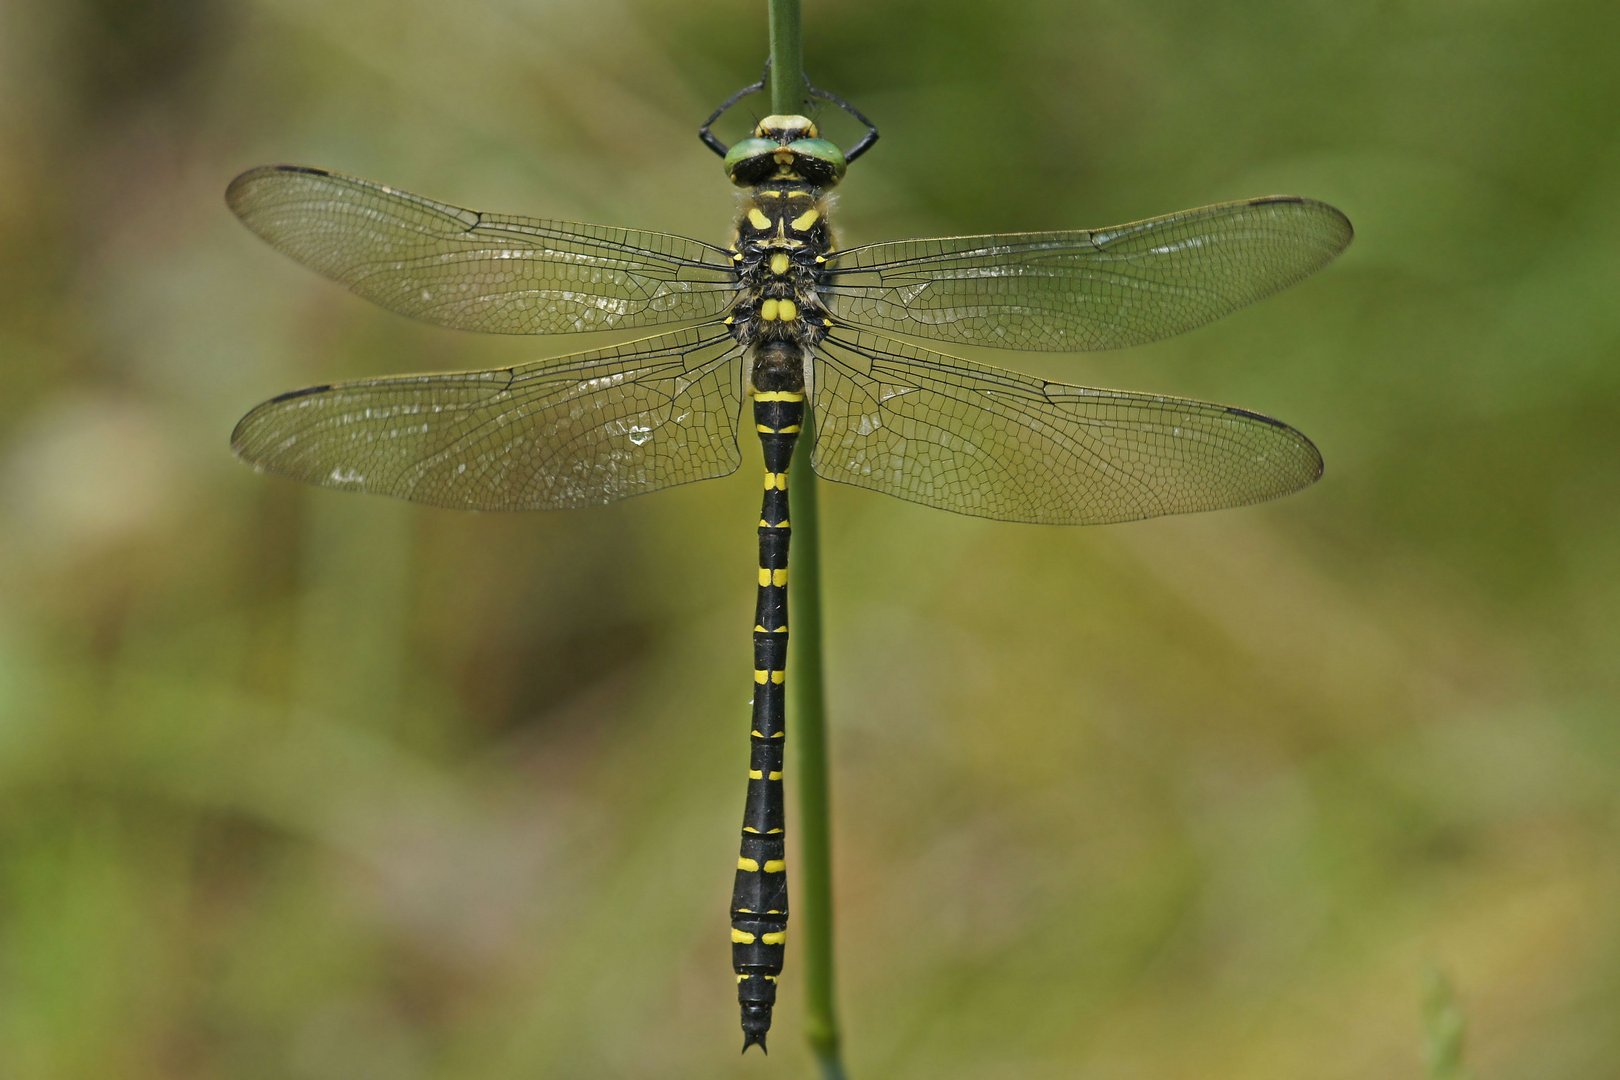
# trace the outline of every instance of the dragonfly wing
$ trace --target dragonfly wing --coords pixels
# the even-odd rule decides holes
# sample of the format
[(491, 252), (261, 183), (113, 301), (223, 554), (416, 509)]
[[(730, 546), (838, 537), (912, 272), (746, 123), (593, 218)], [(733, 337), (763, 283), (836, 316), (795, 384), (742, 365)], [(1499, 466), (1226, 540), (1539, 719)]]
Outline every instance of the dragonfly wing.
[(676, 235), (475, 212), (345, 175), (297, 166), (267, 166), (238, 175), (227, 191), (228, 205), (249, 228), (284, 253), (392, 311), (453, 328), (516, 334), (573, 332), (656, 325), (709, 318), (724, 310), (736, 293), (729, 251)]
[(1322, 458), (1307, 437), (1278, 421), (1237, 408), (1187, 399), (1065, 385), (974, 363), (869, 334), (837, 334), (817, 346), (814, 469), (817, 475), (942, 509), (1001, 520), (1055, 524), (1099, 524), (1244, 505), (1277, 497), (1310, 486), (1322, 473)]
[(729, 474), (741, 464), (736, 432), (741, 399), (741, 350), (727, 333), (689, 329), (612, 348), (497, 370), (359, 380), (294, 391), (259, 405), (238, 424), (231, 441), (235, 453), (266, 471), (322, 486), (389, 495), (443, 507), (484, 510), (560, 509), (597, 505), (679, 484)]
[(1352, 240), (1351, 225), (1342, 213), (1324, 203), (1293, 196), (1275, 196), (1204, 207), (1109, 229), (909, 240), (867, 245), (829, 256), (829, 301), (835, 318), (862, 327), (1001, 348), (1060, 351), (1104, 349), (1138, 345), (1191, 330), (1297, 282), (1332, 261)]

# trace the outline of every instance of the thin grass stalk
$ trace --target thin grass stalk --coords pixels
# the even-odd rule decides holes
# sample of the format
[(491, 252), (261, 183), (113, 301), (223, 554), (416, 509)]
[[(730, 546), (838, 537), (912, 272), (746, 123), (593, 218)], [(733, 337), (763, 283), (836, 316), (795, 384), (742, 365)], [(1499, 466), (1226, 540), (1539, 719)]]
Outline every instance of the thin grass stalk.
[[(824, 682), (817, 482), (809, 463), (814, 437), (813, 411), (807, 409), (798, 448), (790, 467), (792, 546), (790, 668), (792, 749), (796, 762), (799, 803), (799, 869), (795, 913), (802, 942), (807, 1038), (825, 1080), (845, 1080), (834, 994), (832, 863)], [(772, 111), (783, 116), (801, 113), (805, 97), (799, 0), (769, 0), (769, 29), (772, 61), (770, 87)]]

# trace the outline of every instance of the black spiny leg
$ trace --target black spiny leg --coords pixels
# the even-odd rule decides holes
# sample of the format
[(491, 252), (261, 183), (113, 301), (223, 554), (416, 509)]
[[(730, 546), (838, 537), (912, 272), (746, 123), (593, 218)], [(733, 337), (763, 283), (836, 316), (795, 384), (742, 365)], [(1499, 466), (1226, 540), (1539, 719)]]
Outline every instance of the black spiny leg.
[(801, 391), (754, 391), (754, 415), (764, 451), (766, 471), (759, 534), (758, 596), (754, 634), (755, 667), (749, 780), (740, 854), (731, 907), (733, 952), (745, 1050), (756, 1043), (764, 1050), (776, 993), (776, 978), (782, 969), (788, 913), (782, 775), (785, 734), (785, 673), (788, 635), (787, 612), (787, 574), (790, 531), (787, 484), (789, 464), (803, 417), (805, 394)]

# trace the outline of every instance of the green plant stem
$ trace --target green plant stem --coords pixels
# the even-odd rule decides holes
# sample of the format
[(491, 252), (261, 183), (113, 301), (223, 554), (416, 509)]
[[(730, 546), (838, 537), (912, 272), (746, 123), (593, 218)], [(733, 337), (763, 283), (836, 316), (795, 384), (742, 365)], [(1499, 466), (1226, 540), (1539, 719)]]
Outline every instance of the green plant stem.
[(791, 465), (793, 570), (790, 581), (791, 655), (789, 683), (793, 690), (792, 739), (796, 761), (800, 816), (798, 828), (800, 856), (799, 885), (795, 911), (804, 947), (804, 987), (806, 1003), (806, 1034), (826, 1080), (842, 1080), (844, 1075), (834, 997), (833, 920), (829, 782), (822, 655), (822, 629), (817, 482), (809, 464), (813, 433), (813, 414), (807, 409), (799, 446)]
[[(792, 689), (792, 745), (796, 758), (800, 816), (798, 828), (800, 857), (799, 886), (795, 906), (803, 948), (807, 1038), (825, 1080), (845, 1080), (834, 1000), (833, 930), (830, 815), (823, 665), (819, 528), (816, 480), (809, 463), (814, 440), (813, 410), (807, 410), (790, 471), (792, 542), (790, 665), (789, 685)], [(772, 62), (770, 88), (773, 113), (785, 115), (800, 114), (805, 97), (799, 0), (769, 0), (769, 26)]]
[(769, 89), (773, 113), (780, 115), (800, 114), (805, 95), (804, 90), (800, 0), (769, 0), (769, 25), (771, 72)]

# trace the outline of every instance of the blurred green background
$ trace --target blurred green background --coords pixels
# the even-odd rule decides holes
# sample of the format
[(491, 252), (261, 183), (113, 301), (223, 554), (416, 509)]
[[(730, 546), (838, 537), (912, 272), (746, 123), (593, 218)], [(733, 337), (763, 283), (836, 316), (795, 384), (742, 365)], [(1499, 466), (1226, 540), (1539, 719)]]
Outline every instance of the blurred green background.
[[(1314, 437), (1329, 463), (1319, 486), (1266, 507), (1084, 531), (976, 521), (823, 485), (842, 1001), (851, 1071), (859, 1078), (1420, 1078), (1425, 973), (1445, 971), (1469, 1022), (1469, 1065), (1481, 1080), (1620, 1077), (1620, 412), (1620, 7), (1596, 0), (1404, 3), (811, 2), (805, 15), (808, 72), (875, 118), (884, 137), (840, 191), (841, 239), (1098, 226), (1244, 196), (1293, 191), (1338, 204), (1359, 231), (1345, 259), (1303, 285), (1185, 338), (1113, 355), (979, 355), (1051, 378), (1224, 400), (1281, 417)], [(0, 1067), (7, 1080), (809, 1076), (793, 947), (769, 1059), (739, 1059), (726, 915), (745, 771), (758, 450), (736, 476), (584, 513), (463, 515), (300, 487), (251, 472), (225, 445), (237, 417), (270, 394), (329, 378), (527, 362), (601, 339), (479, 339), (389, 316), (273, 252), (230, 218), (221, 195), (235, 173), (269, 161), (325, 165), (468, 206), (726, 238), (735, 197), (694, 127), (764, 59), (759, 0), (233, 0), (12, 0), (0, 8)]]

